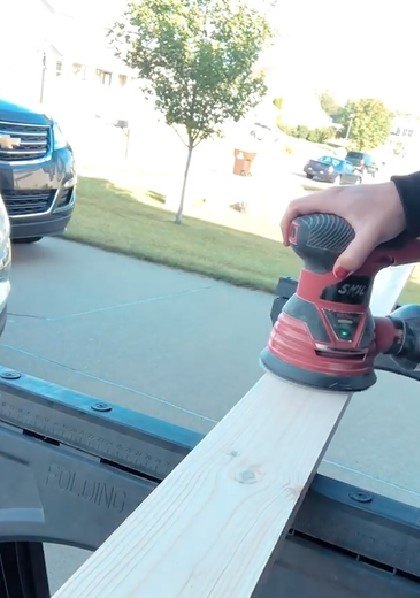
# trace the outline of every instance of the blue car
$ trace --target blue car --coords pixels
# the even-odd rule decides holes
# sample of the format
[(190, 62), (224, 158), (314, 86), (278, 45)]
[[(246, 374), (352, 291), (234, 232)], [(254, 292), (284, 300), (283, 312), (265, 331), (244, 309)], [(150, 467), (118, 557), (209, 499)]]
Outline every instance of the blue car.
[(360, 184), (362, 181), (362, 172), (355, 165), (348, 161), (331, 156), (324, 155), (317, 160), (309, 160), (304, 168), (307, 178), (329, 183), (340, 184)]
[(63, 232), (67, 226), (74, 208), (76, 196), (76, 173), (73, 153), (56, 122), (41, 112), (34, 111), (29, 108), (8, 102), (0, 98), (0, 194), (6, 208), (10, 223), (10, 235), (13, 242), (32, 243), (47, 235), (53, 235)]

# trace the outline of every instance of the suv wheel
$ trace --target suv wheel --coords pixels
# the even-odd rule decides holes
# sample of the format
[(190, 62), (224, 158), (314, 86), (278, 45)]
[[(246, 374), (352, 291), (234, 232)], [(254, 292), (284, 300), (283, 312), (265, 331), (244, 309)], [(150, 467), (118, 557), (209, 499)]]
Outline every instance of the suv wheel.
[(354, 171), (353, 174), (353, 175), (356, 179), (354, 183), (355, 184), (362, 184), (363, 180), (362, 172), (358, 171)]
[(30, 237), (28, 238), (22, 238), (14, 239), (12, 240), (13, 244), (29, 244), (34, 243), (38, 241), (44, 237)]

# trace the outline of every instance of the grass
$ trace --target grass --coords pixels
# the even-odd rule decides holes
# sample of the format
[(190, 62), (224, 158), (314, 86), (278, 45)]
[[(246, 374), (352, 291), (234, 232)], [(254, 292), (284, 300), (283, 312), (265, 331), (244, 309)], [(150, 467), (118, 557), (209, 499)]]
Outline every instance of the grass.
[(152, 190), (148, 190), (147, 192), (146, 190), (146, 196), (150, 199), (159, 203), (164, 204), (166, 199), (164, 195), (158, 192)]
[(310, 192), (314, 192), (322, 190), (323, 188), (322, 186), (318, 186), (315, 184), (303, 184), (302, 186), (304, 190)]
[[(144, 204), (125, 190), (117, 187), (106, 180), (80, 177), (78, 185), (78, 202), (66, 236), (70, 239), (124, 254), (205, 275), (234, 284), (270, 292), (274, 291), (279, 276), (297, 276), (301, 263), (295, 255), (276, 241), (195, 218), (185, 217), (183, 225), (174, 224), (174, 215), (161, 208), (162, 196), (149, 191), (145, 193), (149, 205)], [(402, 293), (401, 302), (420, 303), (420, 286), (411, 280)], [(156, 207), (150, 204), (151, 199), (155, 201)]]
[(128, 192), (103, 179), (93, 179), (80, 177), (78, 185), (78, 202), (67, 233), (67, 238), (150, 261), (206, 275), (235, 284), (271, 292), (275, 289), (279, 275), (295, 276), (299, 271), (300, 263), (293, 253), (275, 241), (194, 218), (185, 217), (183, 225), (174, 224), (174, 215), (161, 208), (147, 205), (136, 199)]
[(400, 301), (403, 304), (420, 304), (420, 285), (410, 279), (401, 294)]

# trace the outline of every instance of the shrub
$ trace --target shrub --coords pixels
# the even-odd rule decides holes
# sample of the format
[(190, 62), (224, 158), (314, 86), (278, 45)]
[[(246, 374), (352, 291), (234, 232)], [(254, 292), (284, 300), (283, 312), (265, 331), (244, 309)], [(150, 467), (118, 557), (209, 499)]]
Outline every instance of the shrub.
[(306, 125), (299, 125), (296, 127), (292, 127), (282, 124), (278, 116), (276, 121), (278, 128), (288, 135), (292, 137), (303, 139), (316, 143), (325, 143), (327, 140), (336, 136), (336, 132), (334, 128), (330, 127), (325, 127), (313, 129), (309, 129)]

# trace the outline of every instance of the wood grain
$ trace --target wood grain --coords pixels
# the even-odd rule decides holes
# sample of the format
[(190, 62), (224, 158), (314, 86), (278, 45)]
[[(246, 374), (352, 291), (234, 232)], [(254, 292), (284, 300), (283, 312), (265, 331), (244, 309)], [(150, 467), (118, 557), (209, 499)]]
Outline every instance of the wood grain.
[(159, 598), (186, 597), (203, 598), (207, 596), (225, 598), (250, 596), (279, 537), (288, 530), (288, 525), (346, 404), (348, 396), (338, 393), (328, 393), (294, 385), (266, 373), (253, 388), (224, 418), (58, 592), (55, 598), (98, 597), (136, 597)]
[[(107, 540), (56, 594), (54, 598), (206, 598), (247, 598), (251, 595), (270, 556), (279, 539), (285, 535), (351, 395), (321, 391), (293, 384), (267, 373), (118, 529)], [(376, 292), (375, 315), (385, 315), (391, 309), (399, 294), (404, 278), (399, 270), (394, 283), (386, 294), (380, 283)]]

